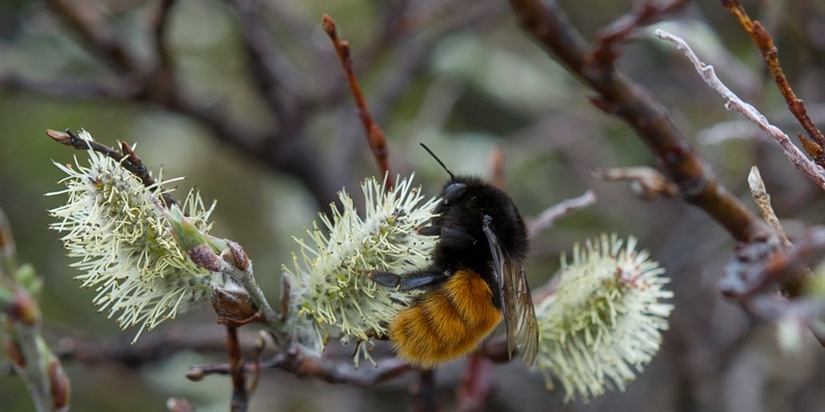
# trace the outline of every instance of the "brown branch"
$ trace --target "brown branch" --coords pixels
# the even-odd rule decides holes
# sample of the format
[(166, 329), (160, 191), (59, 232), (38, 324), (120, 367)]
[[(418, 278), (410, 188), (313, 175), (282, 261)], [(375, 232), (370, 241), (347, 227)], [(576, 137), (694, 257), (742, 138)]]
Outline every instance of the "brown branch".
[(552, 2), (543, 3), (538, 0), (510, 0), (521, 27), (540, 44), (555, 55), (569, 70), (600, 95), (591, 101), (599, 108), (626, 121), (648, 145), (657, 157), (657, 161), (667, 170), (678, 187), (681, 198), (702, 209), (726, 229), (735, 239), (746, 242), (772, 232), (769, 227), (752, 213), (722, 185), (702, 157), (694, 150), (689, 141), (674, 125), (662, 104), (645, 90), (614, 67), (597, 68), (588, 59), (588, 45), (578, 32), (571, 26), (562, 10)]
[(236, 328), (232, 326), (226, 326), (227, 336), (227, 349), (229, 357), (230, 373), (232, 378), (233, 390), (231, 401), (231, 412), (243, 412), (247, 410), (248, 406), (248, 395), (247, 393), (244, 361), (242, 356)]
[(355, 76), (352, 66), (352, 61), (348, 42), (339, 38), (336, 26), (334, 22), (328, 15), (324, 14), (322, 18), (322, 24), (323, 28), (330, 38), (335, 48), (340, 60), (352, 93), (355, 98), (361, 120), (367, 136), (368, 143), (382, 175), (386, 176), (386, 187), (390, 188), (394, 186), (393, 177), (390, 173), (388, 157), (388, 150), (384, 133), (378, 124), (374, 122)]
[[(56, 142), (64, 145), (73, 147), (78, 150), (92, 150), (103, 154), (111, 158), (123, 166), (122, 167), (140, 179), (142, 183), (145, 187), (151, 187), (157, 184), (155, 180), (151, 177), (151, 173), (141, 160), (126, 142), (121, 142), (121, 147), (122, 153), (118, 152), (114, 149), (95, 141), (89, 141), (82, 139), (76, 135), (68, 128), (63, 132), (47, 129), (46, 134)], [(161, 195), (167, 208), (179, 203), (168, 193)]]
[[(350, 384), (360, 387), (367, 388), (394, 378), (414, 369), (402, 361), (396, 358), (388, 358), (379, 360), (374, 368), (354, 369), (350, 359), (345, 360), (324, 358), (308, 358), (298, 353), (280, 353), (271, 359), (255, 364), (244, 365), (245, 372), (254, 372), (258, 370), (279, 369), (299, 377), (312, 377), (328, 383), (341, 384)], [(187, 377), (191, 380), (199, 380), (209, 374), (230, 374), (230, 364), (218, 364), (193, 367)]]
[(686, 0), (673, 0), (669, 3), (663, 5), (653, 0), (647, 0), (642, 6), (635, 11), (624, 15), (599, 31), (599, 35), (593, 48), (590, 57), (596, 67), (603, 68), (613, 66), (616, 60), (622, 53), (621, 42), (639, 28), (657, 22), (669, 14), (679, 10), (690, 2)]
[[(778, 51), (770, 34), (759, 21), (752, 21), (738, 0), (721, 0), (722, 3), (737, 20), (751, 38), (759, 50), (779, 90), (783, 96), (790, 110), (808, 134), (808, 143), (802, 138), (803, 146), (821, 167), (825, 167), (825, 136), (815, 125), (807, 113), (807, 109), (802, 100), (797, 98), (782, 70), (778, 57)], [(818, 152), (809, 150), (806, 146), (813, 142), (820, 147)]]

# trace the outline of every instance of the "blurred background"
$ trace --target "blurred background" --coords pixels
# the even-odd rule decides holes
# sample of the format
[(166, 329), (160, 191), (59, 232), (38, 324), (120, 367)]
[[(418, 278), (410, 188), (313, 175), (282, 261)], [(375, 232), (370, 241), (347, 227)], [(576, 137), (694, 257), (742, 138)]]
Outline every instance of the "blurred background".
[[(716, 286), (734, 243), (728, 234), (700, 210), (673, 200), (641, 201), (622, 183), (602, 183), (590, 174), (595, 167), (656, 166), (648, 148), (624, 123), (595, 109), (587, 100), (594, 95), (519, 30), (506, 1), (491, 1), (176, 1), (169, 11), (165, 34), (167, 59), (160, 58), (154, 41), (159, 1), (126, 0), (62, 1), (8, 0), (0, 4), (0, 205), (8, 215), (17, 242), (20, 261), (33, 263), (45, 281), (42, 305), (45, 335), (57, 353), (88, 341), (122, 346), (137, 330), (122, 331), (91, 305), (93, 290), (80, 289), (46, 211), (66, 200), (61, 196), (47, 197), (63, 176), (51, 162), (70, 163), (86, 155), (50, 141), (43, 130), (86, 129), (101, 143), (132, 142), (146, 165), (166, 178), (186, 176), (175, 194), (180, 198), (194, 186), (207, 201), (218, 200), (212, 234), (238, 241), (254, 261), (258, 280), (272, 303), (279, 298), (280, 267), (298, 247), (291, 239), (325, 211), (342, 187), (359, 196), (358, 182), (378, 173), (335, 51), (320, 25), (322, 13), (330, 14), (353, 51), (355, 69), (372, 113), (386, 134), (393, 174), (415, 174), (424, 191), (434, 196), (448, 176), (418, 144), (426, 143), (454, 172), (490, 176), (492, 151), (503, 148), (506, 187), (525, 217), (534, 216), (553, 204), (594, 189), (598, 204), (570, 215), (534, 240), (527, 272), (534, 288), (546, 282), (559, 266), (559, 255), (575, 243), (605, 232), (635, 236), (671, 276), (675, 308), (661, 351), (625, 393), (611, 393), (586, 405), (579, 400), (563, 405), (563, 391), (546, 392), (542, 377), (517, 362), (499, 366), (485, 410), (730, 410), (825, 410), (825, 351), (812, 336), (805, 336), (800, 352), (788, 355), (777, 346), (775, 326), (751, 320), (741, 308), (721, 298)], [(824, 223), (825, 193), (789, 163), (778, 146), (737, 115), (724, 109), (724, 100), (706, 86), (681, 54), (652, 35), (655, 27), (683, 36), (729, 86), (791, 136), (799, 130), (749, 38), (718, 1), (689, 3), (670, 18), (632, 35), (618, 65), (665, 104), (672, 118), (730, 190), (756, 213), (745, 182), (751, 165), (759, 165), (776, 211), (791, 239), (807, 226)], [(223, 331), (209, 306), (161, 325), (140, 340), (186, 335), (189, 339), (218, 343), (214, 348), (172, 349), (149, 362), (63, 361), (72, 382), (72, 405), (75, 410), (162, 410), (169, 396), (187, 397), (200, 411), (227, 410), (232, 388), (228, 377), (212, 376), (196, 384), (183, 378), (190, 365), (224, 362)], [(774, 1), (743, 1), (750, 14), (772, 32), (786, 76), (821, 130), (825, 121), (825, 3), (816, 0)], [(296, 411), (413, 409), (408, 387), (417, 381), (413, 373), (368, 389), (320, 383), (273, 370), (264, 372), (250, 409)], [(577, 29), (592, 42), (598, 30), (639, 4), (629, 1), (559, 1)], [(33, 406), (23, 383), (1, 359), (0, 396), (3, 411), (29, 411)], [(116, 52), (99, 53), (59, 9), (68, 3), (103, 44), (117, 38), (128, 57), (118, 61)], [(463, 362), (436, 371), (441, 409), (451, 411)], [(260, 81), (261, 66), (276, 74), (275, 85)], [(140, 88), (150, 76), (161, 76), (155, 87)], [(242, 337), (249, 347), (255, 335)]]

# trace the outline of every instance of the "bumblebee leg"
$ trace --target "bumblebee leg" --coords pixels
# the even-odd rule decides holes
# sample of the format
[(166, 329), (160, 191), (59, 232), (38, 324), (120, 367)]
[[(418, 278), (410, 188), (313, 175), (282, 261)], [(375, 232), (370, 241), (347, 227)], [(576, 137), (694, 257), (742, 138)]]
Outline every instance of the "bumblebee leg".
[(418, 234), (424, 236), (436, 236), (441, 234), (441, 227), (439, 226), (425, 226), (417, 228), (417, 232)]
[(474, 245), (478, 242), (473, 236), (463, 229), (457, 226), (448, 226), (441, 228), (441, 235), (439, 240), (442, 246), (449, 248), (466, 248)]
[(373, 281), (383, 286), (394, 288), (398, 288), (403, 291), (436, 284), (445, 280), (450, 276), (446, 273), (442, 272), (424, 272), (416, 273), (403, 277), (393, 273), (373, 271), (369, 273), (368, 277)]

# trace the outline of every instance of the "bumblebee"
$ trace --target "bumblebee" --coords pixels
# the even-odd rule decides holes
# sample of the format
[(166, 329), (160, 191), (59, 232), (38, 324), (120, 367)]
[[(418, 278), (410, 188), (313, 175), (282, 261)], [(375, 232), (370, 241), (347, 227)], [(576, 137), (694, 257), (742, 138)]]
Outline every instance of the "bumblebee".
[(378, 284), (403, 290), (423, 289), (427, 291), (399, 313), (389, 326), (389, 338), (398, 356), (416, 366), (430, 368), (468, 354), (504, 319), (509, 355), (516, 349), (527, 366), (531, 366), (536, 358), (538, 342), (538, 328), (530, 291), (525, 275), (523, 264), (529, 245), (524, 221), (510, 197), (497, 187), (479, 178), (468, 176), (454, 176), (430, 150), (422, 144), (450, 175), (450, 179), (444, 186), (430, 226), (418, 228), (419, 233), (439, 237), (432, 256), (432, 264), (425, 269), (401, 275), (384, 272), (371, 272), (368, 277)]

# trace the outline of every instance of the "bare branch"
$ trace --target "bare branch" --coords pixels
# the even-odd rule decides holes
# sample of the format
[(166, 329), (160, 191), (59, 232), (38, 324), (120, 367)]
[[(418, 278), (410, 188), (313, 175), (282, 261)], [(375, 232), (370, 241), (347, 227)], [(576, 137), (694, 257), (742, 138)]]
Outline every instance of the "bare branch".
[(825, 190), (825, 169), (813, 162), (798, 148), (793, 144), (788, 136), (778, 128), (769, 123), (767, 119), (755, 108), (742, 100), (722, 83), (715, 73), (713, 66), (704, 64), (695, 54), (690, 47), (683, 39), (659, 29), (655, 31), (656, 36), (672, 43), (688, 58), (706, 83), (728, 101), (725, 108), (738, 112), (753, 122), (769, 136), (779, 143), (782, 147), (786, 156), (798, 169), (810, 177), (817, 184)]
[(680, 196), (687, 201), (703, 210), (720, 224), (737, 240), (748, 241), (770, 233), (770, 228), (753, 214), (719, 182), (708, 165), (676, 127), (667, 115), (667, 110), (650, 93), (612, 66), (602, 68), (594, 66), (588, 58), (588, 44), (570, 24), (565, 14), (555, 3), (536, 0), (509, 0), (524, 31), (555, 55), (568, 69), (600, 95), (590, 101), (606, 113), (615, 115), (625, 120), (648, 145), (657, 157), (657, 161), (667, 170), (678, 187)]

